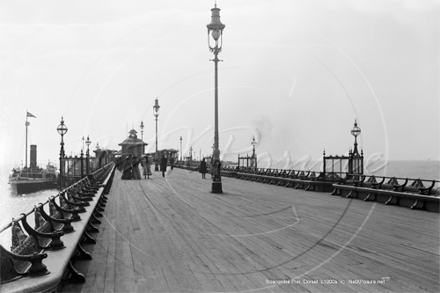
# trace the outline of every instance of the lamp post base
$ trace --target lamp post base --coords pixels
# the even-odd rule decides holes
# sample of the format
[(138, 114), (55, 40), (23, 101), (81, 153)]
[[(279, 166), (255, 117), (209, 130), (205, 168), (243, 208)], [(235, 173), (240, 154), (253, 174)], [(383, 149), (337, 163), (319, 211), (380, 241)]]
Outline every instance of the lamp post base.
[(222, 188), (222, 183), (221, 181), (219, 182), (212, 182), (212, 188), (211, 193), (223, 193)]

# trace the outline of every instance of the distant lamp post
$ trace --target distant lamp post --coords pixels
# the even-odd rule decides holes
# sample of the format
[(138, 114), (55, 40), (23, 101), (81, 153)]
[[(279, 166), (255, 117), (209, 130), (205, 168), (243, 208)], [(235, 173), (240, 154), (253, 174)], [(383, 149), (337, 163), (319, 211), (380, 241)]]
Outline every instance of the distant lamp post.
[(61, 121), (59, 126), (57, 128), (58, 133), (61, 135), (61, 141), (60, 146), (61, 144), (60, 151), (60, 191), (62, 190), (63, 186), (64, 166), (64, 161), (63, 161), (65, 154), (64, 149), (64, 145), (63, 136), (67, 133), (68, 129), (66, 125), (64, 123), (63, 117), (61, 117)]
[(352, 128), (351, 133), (354, 137), (355, 138), (354, 147), (353, 153), (356, 154), (360, 154), (358, 153), (357, 144), (357, 135), (358, 137), (361, 133), (361, 129), (358, 127), (357, 122), (355, 119), (353, 130)]
[(89, 175), (89, 166), (90, 160), (89, 151), (89, 147), (91, 143), (90, 138), (89, 140), (89, 136), (87, 136), (87, 140), (85, 142), (87, 146), (86, 157), (86, 174)]
[(81, 174), (80, 172), (81, 179), (84, 178), (84, 173), (83, 169), (84, 169), (83, 163), (84, 155), (83, 151), (84, 147), (84, 135), (82, 138), (82, 148), (80, 154), (80, 162)]
[[(218, 122), (218, 61), (219, 63), (218, 55), (221, 51), (222, 47), (222, 39), (223, 41), (222, 33), (225, 25), (221, 23), (220, 18), (220, 10), (215, 3), (215, 8), (211, 9), (212, 14), (211, 17), (211, 23), (207, 25), (208, 33), (208, 45), (211, 52), (214, 53), (214, 58), (210, 61), (214, 61), (215, 67), (215, 116), (214, 120), (215, 124), (214, 135), (213, 167), (213, 172), (212, 193), (223, 193), (222, 189), (222, 185), (220, 171), (221, 166), (220, 157), (219, 145)], [(215, 46), (212, 48), (210, 41), (210, 33), (215, 42)]]
[(193, 151), (192, 145), (190, 148), (190, 161), (192, 161)]
[(156, 158), (155, 167), (155, 171), (156, 171), (160, 170), (158, 168), (159, 157), (158, 159), (158, 119), (160, 106), (159, 105), (157, 97), (155, 100), (155, 104), (153, 107), (153, 112), (155, 117), (156, 125)]
[(183, 159), (182, 154), (183, 156), (182, 151), (182, 136), (180, 136), (180, 160), (183, 161)]
[(257, 142), (255, 140), (255, 136), (254, 136), (252, 141), (251, 144), (253, 147), (252, 161), (252, 165), (251, 166), (255, 168), (257, 168), (257, 163), (255, 151), (255, 147), (257, 144)]
[(140, 125), (141, 131), (141, 140), (143, 140), (143, 133), (144, 125), (142, 120)]
[(351, 131), (351, 133), (354, 137), (355, 138), (354, 147), (353, 151), (349, 154), (349, 164), (348, 168), (350, 174), (362, 175), (363, 173), (363, 152), (362, 150), (360, 155), (358, 151), (357, 136), (361, 135), (361, 130), (358, 126), (356, 121), (355, 119), (354, 126)]

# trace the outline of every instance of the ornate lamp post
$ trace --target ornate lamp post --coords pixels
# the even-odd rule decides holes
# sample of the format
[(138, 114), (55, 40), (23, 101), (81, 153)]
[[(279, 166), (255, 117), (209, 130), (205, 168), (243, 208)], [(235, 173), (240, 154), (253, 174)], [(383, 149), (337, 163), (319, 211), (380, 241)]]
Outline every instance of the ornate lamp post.
[(254, 136), (252, 141), (251, 144), (253, 147), (252, 162), (252, 167), (257, 168), (257, 163), (255, 151), (255, 147), (257, 144), (257, 142), (255, 140), (255, 136)]
[(357, 136), (361, 134), (361, 129), (357, 126), (357, 122), (355, 119), (353, 130), (352, 128), (351, 133), (354, 137), (355, 138), (354, 147), (353, 153), (356, 154), (360, 154), (358, 153), (357, 144)]
[(180, 160), (183, 161), (183, 157), (181, 156), (183, 156), (182, 151), (182, 136), (180, 136)]
[(353, 129), (351, 130), (351, 134), (353, 135), (355, 139), (353, 152), (351, 152), (349, 162), (349, 173), (352, 174), (363, 174), (363, 151), (362, 154), (359, 154), (357, 146), (357, 136), (361, 135), (361, 130), (358, 126), (356, 120), (355, 120)]
[(101, 158), (100, 160), (101, 152), (101, 146), (100, 148), (99, 143), (97, 143), (96, 146), (96, 150), (94, 151), (95, 153), (95, 159), (94, 166), (97, 170), (98, 169), (101, 167)]
[(67, 133), (68, 129), (66, 125), (64, 123), (63, 117), (61, 117), (61, 121), (59, 126), (57, 128), (58, 133), (61, 135), (61, 141), (60, 146), (61, 144), (60, 151), (60, 191), (62, 190), (63, 186), (64, 167), (64, 163), (63, 161), (65, 154), (64, 149), (64, 145), (63, 136)]
[(143, 133), (144, 125), (142, 120), (140, 125), (141, 131), (141, 140), (143, 140)]
[(80, 162), (81, 174), (81, 178), (85, 177), (84, 176), (83, 167), (83, 161), (84, 155), (83, 151), (84, 147), (84, 135), (82, 138), (82, 145), (83, 143), (80, 155)]
[(91, 143), (90, 138), (89, 140), (89, 136), (87, 136), (87, 140), (85, 142), (87, 146), (86, 157), (86, 174), (89, 175), (89, 163), (90, 159), (89, 154), (89, 147)]
[(154, 100), (153, 113), (155, 118), (156, 116), (156, 160), (154, 164), (154, 171), (159, 171), (158, 165), (159, 159), (159, 155), (157, 147), (157, 117), (159, 117), (159, 110), (160, 108), (158, 99), (156, 98), (155, 102)]
[(153, 112), (155, 117), (156, 125), (156, 156), (155, 167), (155, 171), (158, 171), (158, 160), (159, 162), (158, 153), (158, 119), (160, 106), (159, 105), (157, 97), (155, 100), (155, 104), (153, 107)]
[[(223, 193), (222, 189), (222, 185), (220, 173), (221, 164), (220, 159), (219, 143), (218, 124), (218, 61), (219, 63), (218, 55), (221, 51), (222, 47), (222, 39), (223, 41), (222, 33), (225, 25), (221, 23), (219, 14), (220, 10), (215, 3), (215, 8), (211, 9), (212, 14), (211, 17), (211, 23), (207, 25), (208, 33), (208, 45), (211, 52), (214, 53), (214, 58), (210, 61), (214, 61), (215, 67), (215, 117), (214, 140), (213, 163), (213, 172), (212, 193)], [(211, 46), (210, 39), (210, 33), (215, 42), (214, 47)]]
[(191, 163), (192, 161), (193, 157), (192, 159), (193, 149), (191, 145), (190, 150), (190, 159)]

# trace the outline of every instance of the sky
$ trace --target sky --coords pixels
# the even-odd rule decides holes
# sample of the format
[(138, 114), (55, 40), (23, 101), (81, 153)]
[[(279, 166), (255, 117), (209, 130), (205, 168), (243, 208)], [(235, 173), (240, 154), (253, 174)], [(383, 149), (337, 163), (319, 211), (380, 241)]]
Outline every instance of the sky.
[[(324, 150), (329, 155), (347, 154), (355, 141), (350, 132), (356, 120), (362, 132), (357, 141), (367, 159), (400, 160), (436, 160), (440, 159), (439, 38), (439, 1), (368, 1), (218, 0), (217, 5), (225, 27), (218, 71), (220, 151), (223, 159), (236, 161), (238, 154), (252, 154), (252, 137), (257, 141), (256, 151), (260, 159), (275, 163), (284, 160), (293, 162), (306, 159), (319, 160)], [(29, 118), (29, 143), (38, 145), (38, 163), (43, 166), (48, 160), (55, 163), (59, 160), (60, 136), (56, 130), (62, 116), (69, 130), (64, 137), (66, 155), (80, 154), (84, 136), (92, 141), (90, 148), (95, 150), (97, 142), (101, 147), (119, 150), (118, 144), (126, 138), (133, 127), (148, 145), (146, 152), (155, 151), (155, 122), (153, 107), (155, 99), (159, 99), (158, 147), (179, 149), (182, 136), (182, 151), (186, 156), (192, 146), (196, 157), (210, 155), (212, 151), (214, 128), (214, 70), (213, 55), (209, 50), (206, 24), (210, 23), (214, 0), (150, 0), (146, 1), (0, 1), (0, 167), (5, 168), (23, 164), (25, 148), (25, 123), (27, 110), (38, 118)], [(146, 125), (141, 135), (140, 122)]]

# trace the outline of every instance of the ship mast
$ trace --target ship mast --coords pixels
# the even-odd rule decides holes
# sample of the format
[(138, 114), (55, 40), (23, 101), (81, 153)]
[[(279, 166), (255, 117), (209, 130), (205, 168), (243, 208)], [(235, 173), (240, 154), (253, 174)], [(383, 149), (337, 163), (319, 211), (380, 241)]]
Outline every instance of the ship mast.
[(26, 123), (25, 121), (26, 130), (25, 147), (25, 168), (27, 168), (27, 154), (28, 138), (28, 124), (29, 126), (28, 117), (28, 113), (27, 111), (26, 118)]
[(27, 161), (28, 149), (27, 151), (28, 143), (28, 127), (30, 123), (28, 121), (28, 117), (35, 118), (37, 117), (27, 111), (26, 112), (26, 120), (25, 124), (26, 128), (25, 148), (25, 166), (27, 169)]

